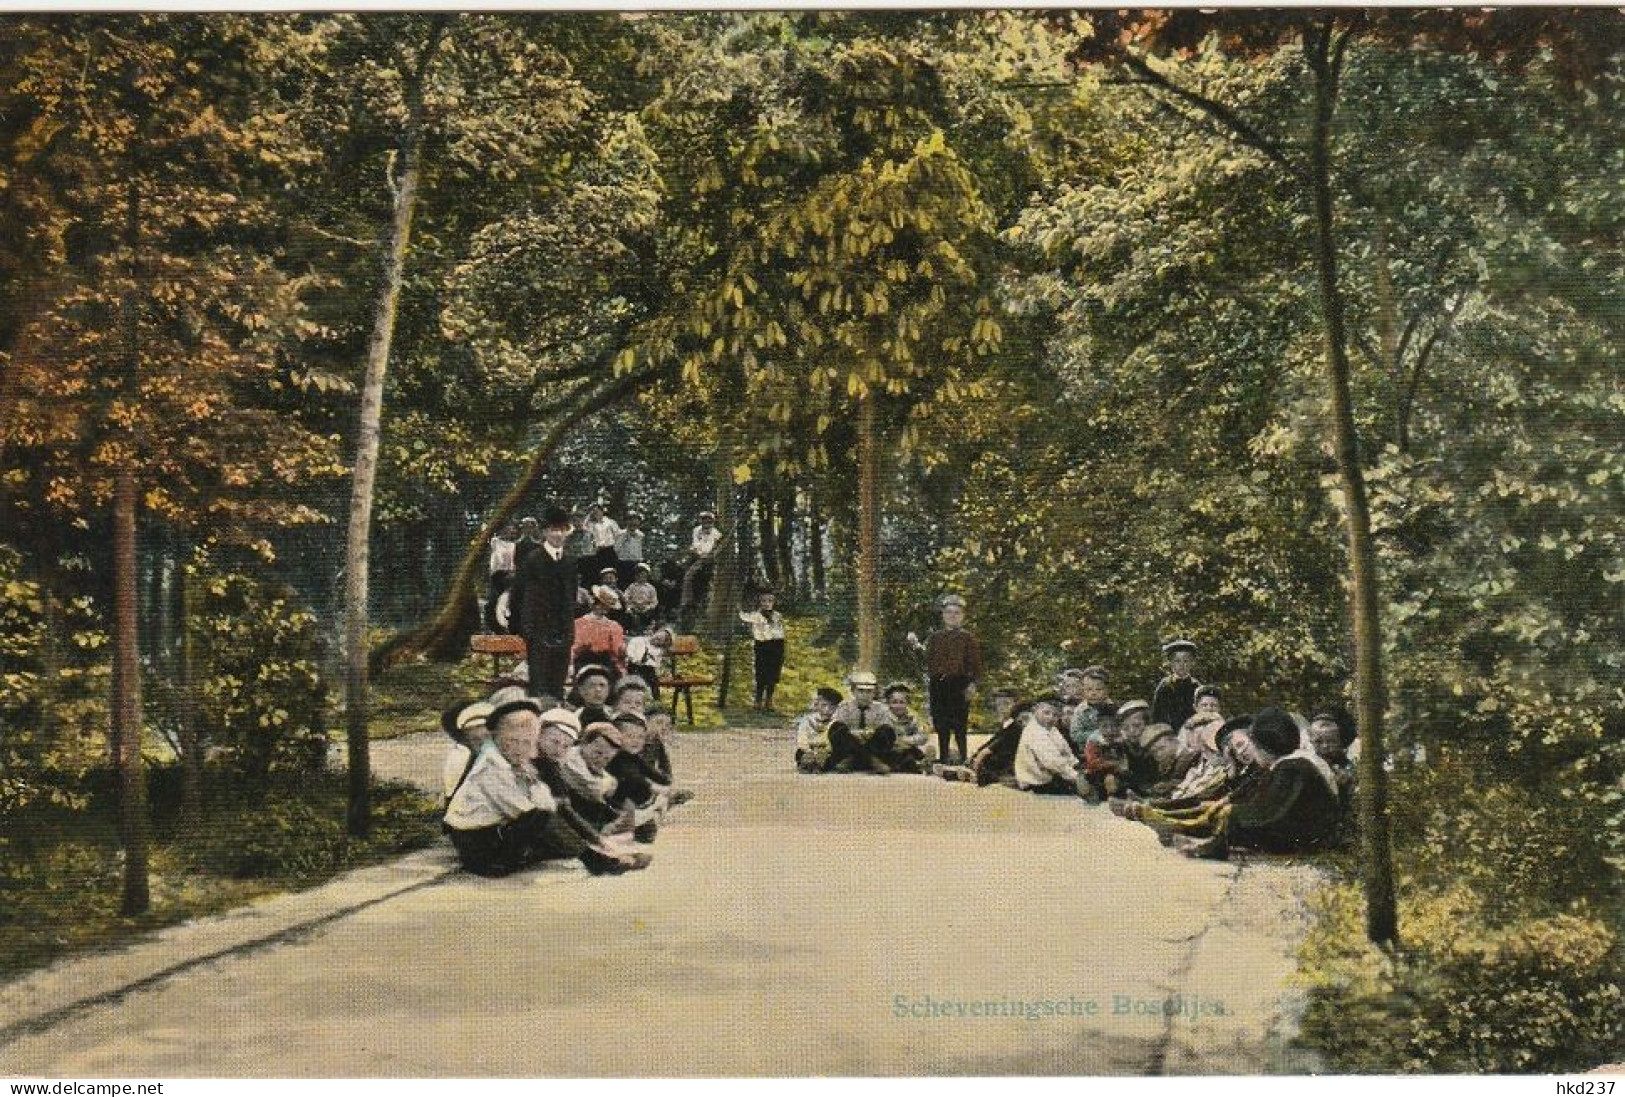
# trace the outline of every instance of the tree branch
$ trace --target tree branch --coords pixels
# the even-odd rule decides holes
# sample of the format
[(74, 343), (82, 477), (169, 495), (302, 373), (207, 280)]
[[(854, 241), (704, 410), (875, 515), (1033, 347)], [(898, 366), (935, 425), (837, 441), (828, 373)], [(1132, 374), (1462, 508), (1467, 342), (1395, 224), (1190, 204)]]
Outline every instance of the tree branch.
[(1471, 294), (1470, 289), (1463, 289), (1452, 305), (1448, 306), (1445, 318), (1430, 334), (1419, 352), (1401, 402), (1399, 420), (1396, 426), (1396, 442), (1401, 453), (1408, 453), (1410, 444), (1410, 425), (1425, 368), (1433, 351), (1449, 334)]
[(443, 659), (462, 655), (467, 635), (478, 628), (475, 597), (483, 580), (488, 540), (524, 503), (550, 457), (567, 436), (586, 417), (606, 409), (637, 392), (640, 387), (672, 372), (665, 369), (643, 368), (613, 378), (600, 385), (581, 386), (571, 396), (583, 395), (557, 419), (532, 451), (529, 461), (510, 491), (470, 542), (454, 581), (434, 618), (419, 628), (400, 632), (370, 654), (370, 667), (377, 672), (419, 654)]
[(1175, 83), (1149, 65), (1143, 58), (1125, 51), (1123, 55), (1125, 63), (1147, 83), (1167, 92), (1182, 101), (1189, 104), (1219, 123), (1238, 140), (1266, 156), (1269, 160), (1293, 174), (1301, 174), (1301, 170), (1281, 146), (1239, 115), (1235, 110), (1195, 91)]
[(376, 239), (362, 239), (343, 235), (326, 230), (313, 223), (306, 223), (305, 227), (314, 234), (333, 241), (347, 244), (365, 249), (377, 247), (380, 242)]

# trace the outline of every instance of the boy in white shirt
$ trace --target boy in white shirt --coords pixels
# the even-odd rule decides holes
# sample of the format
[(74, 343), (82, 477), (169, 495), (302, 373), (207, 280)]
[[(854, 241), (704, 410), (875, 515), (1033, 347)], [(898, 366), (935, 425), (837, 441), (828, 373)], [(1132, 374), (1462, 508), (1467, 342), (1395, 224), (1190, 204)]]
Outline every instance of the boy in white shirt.
[(782, 673), (785, 655), (785, 618), (775, 608), (775, 593), (763, 590), (757, 595), (758, 607), (755, 611), (740, 611), (738, 619), (750, 626), (754, 643), (753, 660), (755, 683), (754, 709), (759, 712), (772, 713), (773, 695)]
[(1014, 770), (1018, 788), (1043, 794), (1068, 795), (1084, 795), (1086, 784), (1079, 771), (1076, 757), (1065, 737), (1056, 726), (1061, 706), (1060, 698), (1052, 694), (1041, 697), (1034, 702), (1017, 749)]
[(450, 798), (443, 821), (464, 869), (482, 876), (504, 876), (544, 860), (578, 856), (582, 845), (556, 825), (557, 803), (534, 767), (540, 732), (540, 706), (527, 697), (497, 707), (486, 717), (494, 737), (481, 745), (469, 769)]

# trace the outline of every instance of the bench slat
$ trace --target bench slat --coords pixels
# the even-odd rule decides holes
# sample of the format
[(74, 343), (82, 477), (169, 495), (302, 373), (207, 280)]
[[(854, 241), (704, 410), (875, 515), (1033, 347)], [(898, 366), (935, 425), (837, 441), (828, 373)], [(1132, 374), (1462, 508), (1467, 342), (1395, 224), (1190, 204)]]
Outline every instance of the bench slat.
[(518, 635), (496, 634), (477, 634), (470, 637), (470, 650), (476, 654), (505, 655), (523, 655), (527, 652), (524, 639)]

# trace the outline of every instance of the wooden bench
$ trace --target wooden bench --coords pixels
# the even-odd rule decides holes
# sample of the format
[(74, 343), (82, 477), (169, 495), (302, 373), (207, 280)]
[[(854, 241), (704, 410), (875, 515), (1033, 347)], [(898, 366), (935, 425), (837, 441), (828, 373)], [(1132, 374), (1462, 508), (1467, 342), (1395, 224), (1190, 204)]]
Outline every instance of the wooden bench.
[(493, 681), (503, 677), (503, 657), (523, 659), (527, 652), (525, 641), (521, 636), (512, 634), (474, 634), (470, 640), (470, 651), (477, 655), (488, 655), (492, 658)]
[(682, 698), (689, 726), (695, 725), (691, 690), (695, 687), (714, 685), (714, 679), (706, 676), (683, 675), (680, 670), (679, 656), (694, 656), (701, 650), (697, 635), (675, 635), (668, 654), (669, 668), (666, 675), (658, 680), (661, 689), (670, 691), (671, 696), (670, 705), (675, 718), (678, 698)]

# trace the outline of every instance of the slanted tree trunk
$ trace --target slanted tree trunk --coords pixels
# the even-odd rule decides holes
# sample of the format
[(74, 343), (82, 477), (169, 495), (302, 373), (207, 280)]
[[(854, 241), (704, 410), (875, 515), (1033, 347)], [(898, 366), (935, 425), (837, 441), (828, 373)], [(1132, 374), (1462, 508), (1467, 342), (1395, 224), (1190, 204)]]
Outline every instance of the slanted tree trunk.
[(881, 631), (879, 616), (879, 571), (878, 430), (874, 393), (862, 397), (859, 414), (858, 460), (859, 465), (858, 538), (856, 566), (858, 662), (860, 668), (878, 673)]
[(562, 414), (535, 448), (519, 478), (467, 546), (454, 579), (431, 620), (418, 628), (399, 633), (371, 654), (370, 669), (375, 673), (420, 654), (435, 659), (455, 659), (466, 654), (468, 637), (480, 630), (479, 599), (486, 583), (490, 539), (525, 504), (556, 449), (585, 418), (611, 406), (649, 380), (650, 374), (643, 372), (623, 376), (594, 389)]
[(370, 830), (370, 766), (368, 732), (369, 696), (367, 637), (369, 546), (373, 497), (380, 443), (383, 390), (420, 179), (425, 83), (430, 65), (444, 32), (444, 18), (435, 21), (406, 88), (407, 118), (400, 145), (399, 178), (389, 180), (394, 194), (394, 206), (365, 368), (347, 536), (345, 649), (349, 795), (347, 826), (351, 836), (366, 837)]
[(1315, 109), (1310, 172), (1315, 205), (1316, 252), (1328, 371), (1329, 405), (1337, 464), (1342, 484), (1349, 551), (1351, 615), (1354, 646), (1357, 720), (1362, 741), (1359, 804), (1363, 849), (1367, 936), (1374, 944), (1389, 945), (1397, 942), (1398, 928), (1385, 774), (1383, 768), (1386, 698), (1382, 660), (1377, 563), (1371, 534), (1369, 505), (1353, 411), (1343, 303), (1338, 275), (1334, 198), (1331, 185), (1331, 136), (1343, 42), (1333, 49), (1334, 18), (1306, 43), (1315, 82)]

